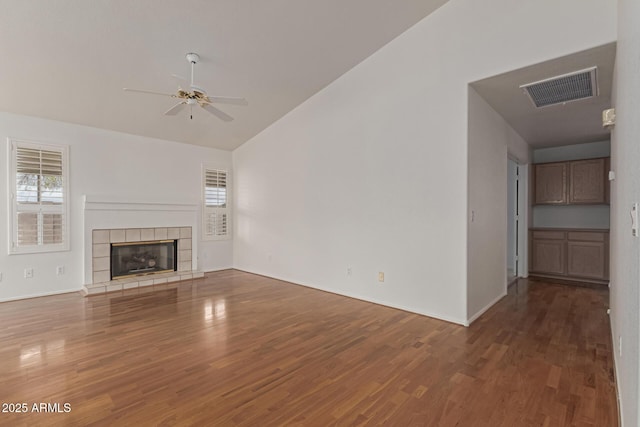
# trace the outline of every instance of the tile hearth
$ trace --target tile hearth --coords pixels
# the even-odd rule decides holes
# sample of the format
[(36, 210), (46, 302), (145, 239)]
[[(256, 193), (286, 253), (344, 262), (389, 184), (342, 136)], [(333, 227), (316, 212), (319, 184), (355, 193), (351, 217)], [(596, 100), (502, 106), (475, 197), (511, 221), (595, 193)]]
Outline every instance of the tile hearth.
[(111, 292), (126, 290), (135, 288), (166, 284), (180, 281), (203, 278), (205, 273), (198, 271), (183, 271), (185, 272), (175, 271), (177, 272), (163, 273), (153, 275), (130, 277), (101, 283), (89, 284), (85, 285), (81, 290), (82, 294), (86, 296)]

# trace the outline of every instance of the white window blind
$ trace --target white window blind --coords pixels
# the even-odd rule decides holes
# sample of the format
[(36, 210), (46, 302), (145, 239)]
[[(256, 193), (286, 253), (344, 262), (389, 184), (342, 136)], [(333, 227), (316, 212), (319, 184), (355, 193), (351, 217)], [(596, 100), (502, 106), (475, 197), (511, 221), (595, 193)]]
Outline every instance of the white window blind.
[(204, 175), (203, 231), (205, 239), (223, 239), (230, 237), (229, 210), (229, 197), (228, 174), (227, 170), (213, 169), (204, 167)]
[(67, 179), (67, 157), (68, 150), (66, 146), (57, 146), (10, 140), (10, 145), (9, 168), (11, 176), (10, 206), (12, 211), (9, 220), (12, 233), (9, 249), (10, 253), (41, 252), (56, 250), (64, 250), (68, 248)]

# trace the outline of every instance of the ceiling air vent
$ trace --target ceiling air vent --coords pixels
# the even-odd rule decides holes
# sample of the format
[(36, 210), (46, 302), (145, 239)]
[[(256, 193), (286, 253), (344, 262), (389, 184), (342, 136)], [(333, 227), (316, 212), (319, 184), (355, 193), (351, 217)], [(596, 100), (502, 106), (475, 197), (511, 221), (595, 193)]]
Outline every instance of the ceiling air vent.
[(598, 96), (597, 78), (596, 74), (597, 66), (586, 69), (531, 83), (520, 86), (526, 93), (537, 108), (558, 104), (562, 104), (582, 99)]

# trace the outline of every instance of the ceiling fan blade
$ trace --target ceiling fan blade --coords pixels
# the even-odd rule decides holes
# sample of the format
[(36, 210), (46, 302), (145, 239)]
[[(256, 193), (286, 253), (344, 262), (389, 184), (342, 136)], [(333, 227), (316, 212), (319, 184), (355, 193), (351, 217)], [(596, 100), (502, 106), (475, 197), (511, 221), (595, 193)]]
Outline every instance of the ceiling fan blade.
[(233, 118), (227, 114), (209, 104), (201, 104), (201, 107), (212, 114), (224, 121), (228, 122), (233, 120)]
[(172, 107), (163, 114), (168, 115), (174, 116), (175, 115), (182, 110), (187, 103), (185, 102), (180, 102)]
[(182, 76), (177, 74), (171, 74), (171, 77), (182, 81), (188, 83), (188, 80)]
[(214, 103), (218, 103), (227, 104), (247, 106), (248, 105), (248, 101), (246, 99), (242, 98), (231, 97), (211, 96), (207, 96), (210, 101)]
[(157, 95), (173, 97), (177, 97), (173, 94), (169, 94), (156, 92), (144, 90), (133, 89), (127, 88), (123, 88), (124, 91), (127, 91), (141, 93)]

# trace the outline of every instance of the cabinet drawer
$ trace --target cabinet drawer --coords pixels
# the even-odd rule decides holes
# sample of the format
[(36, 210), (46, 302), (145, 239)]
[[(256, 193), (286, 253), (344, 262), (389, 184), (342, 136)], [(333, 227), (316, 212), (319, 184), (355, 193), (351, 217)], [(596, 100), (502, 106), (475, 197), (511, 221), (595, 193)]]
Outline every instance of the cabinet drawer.
[(582, 241), (603, 242), (606, 240), (606, 233), (594, 232), (568, 232), (568, 240), (573, 241)]
[(535, 232), (534, 230), (532, 235), (533, 239), (538, 239), (559, 240), (563, 240), (567, 237), (566, 236), (564, 231), (546, 231), (536, 230)]

